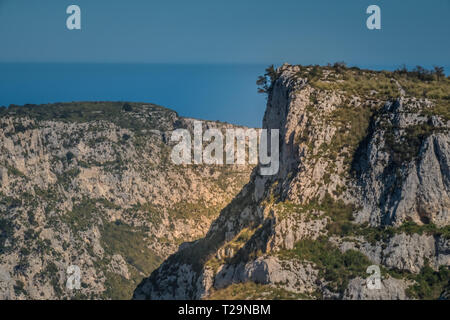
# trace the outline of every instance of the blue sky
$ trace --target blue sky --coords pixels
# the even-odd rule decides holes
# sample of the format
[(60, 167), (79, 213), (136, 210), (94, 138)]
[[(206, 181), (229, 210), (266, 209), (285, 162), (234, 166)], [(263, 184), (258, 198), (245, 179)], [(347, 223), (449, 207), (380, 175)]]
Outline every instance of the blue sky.
[[(294, 64), (323, 64), (344, 61), (350, 65), (378, 69), (394, 69), (403, 64), (412, 67), (419, 65), (430, 68), (434, 65), (444, 65), (447, 75), (450, 70), (450, 0), (385, 0), (159, 0), (0, 0), (0, 105), (67, 101), (110, 100), (154, 102), (173, 109), (185, 116), (224, 121), (260, 127), (265, 108), (265, 96), (256, 93), (255, 81), (267, 65), (288, 62)], [(82, 14), (82, 30), (69, 31), (66, 27), (66, 8), (72, 4), (80, 5)], [(371, 3), (381, 6), (382, 29), (370, 31), (366, 26), (366, 9)], [(58, 62), (63, 64), (37, 64), (33, 62)], [(90, 63), (113, 63), (103, 65), (77, 64)], [(32, 62), (24, 65), (10, 62)]]
[[(42, 0), (36, 1), (14, 0), (0, 0), (0, 62), (93, 62), (172, 63), (283, 63), (323, 64), (343, 60), (350, 64), (368, 67), (395, 67), (401, 64), (430, 66), (434, 64), (448, 66), (450, 53), (450, 0), (417, 1), (391, 0), (384, 1), (348, 0), (343, 1), (329, 0), (302, 1), (298, 0), (166, 0), (162, 1), (136, 0), (121, 1), (117, 0)], [(78, 4), (82, 11), (82, 31), (70, 31), (65, 28), (66, 9), (69, 4)], [(382, 30), (371, 31), (366, 28), (366, 9), (371, 3), (381, 6), (382, 20)]]

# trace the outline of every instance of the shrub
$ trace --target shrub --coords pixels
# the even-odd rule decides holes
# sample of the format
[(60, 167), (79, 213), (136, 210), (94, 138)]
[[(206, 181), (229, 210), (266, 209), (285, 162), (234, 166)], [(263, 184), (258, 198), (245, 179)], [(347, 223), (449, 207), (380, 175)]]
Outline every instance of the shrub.
[(281, 256), (286, 256), (290, 258), (296, 257), (301, 260), (310, 261), (316, 264), (319, 271), (320, 276), (329, 282), (328, 286), (331, 290), (336, 291), (342, 294), (347, 287), (349, 280), (358, 276), (366, 276), (365, 272), (367, 268), (371, 264), (367, 257), (358, 251), (354, 250), (349, 250), (343, 253), (326, 239), (320, 238), (317, 240), (306, 239), (297, 243), (293, 250), (281, 252)]
[(268, 93), (272, 87), (274, 83), (278, 77), (279, 76), (277, 71), (274, 66), (275, 65), (272, 65), (265, 69), (266, 73), (262, 76), (259, 76), (256, 82), (258, 86), (258, 92), (261, 93)]
[(14, 234), (14, 229), (13, 225), (9, 220), (5, 219), (0, 219), (0, 254), (6, 252), (6, 248), (5, 245), (7, 238), (10, 242), (11, 241)]
[(417, 282), (407, 290), (407, 295), (413, 298), (424, 300), (433, 300), (438, 299), (441, 293), (445, 286), (449, 284), (450, 275), (450, 271), (448, 266), (441, 266), (438, 271), (434, 271), (427, 263), (422, 269), (418, 275), (409, 277)]
[(24, 288), (25, 285), (24, 284), (21, 280), (17, 280), (15, 285), (13, 286), (15, 294), (18, 295), (22, 294), (26, 295), (27, 293), (25, 289)]
[(133, 110), (132, 106), (128, 103), (125, 103), (122, 108), (123, 111), (127, 112), (131, 112)]
[(70, 151), (66, 153), (66, 158), (69, 163), (71, 162), (71, 160), (76, 156)]

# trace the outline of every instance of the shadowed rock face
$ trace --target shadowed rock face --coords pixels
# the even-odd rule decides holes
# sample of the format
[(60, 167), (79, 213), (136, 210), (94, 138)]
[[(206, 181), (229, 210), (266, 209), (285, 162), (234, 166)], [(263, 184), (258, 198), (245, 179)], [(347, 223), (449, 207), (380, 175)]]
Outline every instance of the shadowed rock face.
[[(135, 288), (143, 278), (159, 265), (162, 260), (177, 250), (180, 243), (203, 237), (212, 221), (248, 180), (252, 168), (248, 166), (179, 166), (171, 163), (170, 154), (173, 145), (170, 141), (171, 131), (177, 128), (186, 128), (192, 132), (193, 120), (180, 117), (174, 111), (146, 103), (82, 102), (78, 103), (15, 107), (0, 111), (0, 271), (8, 281), (0, 281), (0, 299), (42, 299), (77, 298), (130, 299)], [(66, 290), (67, 268), (75, 264), (81, 269), (81, 289), (72, 291)], [(205, 121), (205, 127), (234, 128), (229, 124)]]
[[(263, 128), (280, 130), (280, 170), (276, 176), (260, 176), (256, 167), (248, 183), (212, 224), (205, 237), (185, 245), (167, 260), (135, 289), (134, 299), (202, 299), (223, 291), (229, 286), (239, 284), (244, 297), (248, 283), (258, 283), (268, 290), (267, 299), (271, 298), (271, 290), (284, 290), (287, 296), (296, 298), (379, 299), (437, 298), (448, 281), (448, 268), (450, 264), (449, 229), (449, 137), (448, 100), (416, 98), (410, 80), (392, 73), (363, 70), (293, 66), (285, 64), (278, 69), (269, 90)], [(382, 267), (382, 289), (375, 292), (366, 286), (366, 269), (371, 263)], [(415, 286), (428, 271), (440, 279), (430, 284), (430, 290), (426, 292)], [(255, 297), (249, 289), (247, 298)], [(449, 86), (447, 82), (438, 86)]]

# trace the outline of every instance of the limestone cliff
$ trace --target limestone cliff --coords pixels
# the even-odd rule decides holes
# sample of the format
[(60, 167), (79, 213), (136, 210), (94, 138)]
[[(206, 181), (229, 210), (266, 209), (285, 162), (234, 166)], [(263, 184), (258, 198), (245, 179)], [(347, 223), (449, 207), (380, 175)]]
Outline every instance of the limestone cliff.
[[(0, 110), (0, 299), (53, 299), (74, 298), (130, 299), (137, 284), (181, 244), (204, 236), (211, 222), (247, 181), (251, 170), (251, 166), (177, 166), (170, 161), (170, 133), (177, 128), (186, 128), (192, 131), (193, 119), (180, 118), (175, 111), (147, 103), (82, 102), (33, 106), (13, 106)], [(81, 288), (77, 290), (66, 290), (67, 268), (71, 265), (79, 266), (81, 273)], [(203, 122), (206, 127), (226, 128), (235, 126), (216, 122)]]
[[(280, 129), (280, 170), (275, 176), (260, 176), (256, 167), (249, 182), (225, 208), (211, 225), (205, 237), (185, 244), (138, 286), (134, 293), (134, 299), (264, 298), (309, 299), (418, 299), (445, 297), (448, 290), (450, 258), (450, 197), (450, 147), (449, 80), (420, 81), (410, 74), (364, 70), (336, 65), (332, 67), (294, 66), (286, 64), (270, 73), (270, 83), (267, 87), (268, 100), (262, 128)], [(368, 288), (366, 270), (372, 264), (381, 269), (381, 289)]]

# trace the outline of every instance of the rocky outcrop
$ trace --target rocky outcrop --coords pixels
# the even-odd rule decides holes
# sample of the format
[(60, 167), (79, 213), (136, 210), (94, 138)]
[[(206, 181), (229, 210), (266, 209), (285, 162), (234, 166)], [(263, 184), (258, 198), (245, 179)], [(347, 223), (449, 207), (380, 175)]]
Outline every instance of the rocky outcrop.
[(372, 289), (367, 287), (366, 280), (361, 278), (356, 278), (351, 280), (348, 286), (344, 295), (343, 299), (348, 300), (406, 300), (409, 298), (405, 293), (406, 289), (412, 284), (400, 279), (391, 278), (383, 279), (381, 283), (381, 287), (378, 289)]
[[(450, 172), (449, 168), (450, 154), (450, 138), (448, 134), (449, 124), (441, 120), (436, 115), (430, 118), (418, 114), (416, 110), (420, 107), (420, 101), (401, 99), (392, 103), (387, 103), (374, 123), (371, 139), (358, 163), (363, 176), (358, 181), (364, 194), (363, 203), (363, 208), (357, 215), (357, 222), (368, 222), (372, 225), (399, 225), (406, 221), (413, 221), (417, 223), (433, 223), (439, 226), (447, 226), (450, 221), (449, 211), (450, 205)], [(427, 134), (419, 144), (418, 136)]]
[[(289, 293), (285, 297), (317, 299), (431, 299), (447, 297), (450, 265), (449, 230), (449, 148), (448, 79), (423, 83), (409, 75), (332, 66), (293, 66), (286, 64), (275, 70), (268, 70), (267, 105), (262, 128), (279, 130), (279, 169), (274, 175), (261, 175), (260, 166), (225, 165), (221, 166), (175, 165), (170, 161), (172, 131), (181, 127), (193, 132), (195, 120), (179, 117), (175, 112), (151, 104), (133, 103), (80, 103), (0, 108), (0, 297), (11, 299), (44, 298), (123, 298), (148, 299), (205, 299), (229, 288), (243, 288), (247, 282), (255, 284)], [(75, 291), (66, 289), (69, 266), (79, 266), (81, 273), (81, 288)], [(374, 268), (381, 271), (381, 289), (368, 288), (368, 272)], [(229, 124), (204, 122), (204, 128), (234, 128)]]
[[(175, 165), (169, 160), (173, 143), (169, 141), (171, 132), (179, 127), (192, 131), (194, 120), (180, 117), (174, 111), (147, 103), (84, 103), (14, 107), (0, 111), (0, 266), (8, 278), (7, 289), (0, 289), (0, 298), (17, 299), (101, 298), (129, 299), (140, 280), (160, 264), (161, 260), (177, 250), (180, 243), (197, 239), (205, 235), (212, 221), (247, 181), (252, 167), (245, 165), (233, 166)], [(66, 290), (67, 268), (72, 265), (79, 266), (81, 273), (81, 289)], [(235, 128), (229, 124), (204, 121), (205, 128)]]
[(378, 265), (383, 265), (392, 269), (414, 273), (419, 273), (428, 262), (434, 269), (438, 270), (440, 266), (450, 266), (450, 251), (449, 240), (442, 237), (436, 237), (425, 235), (414, 234), (410, 235), (403, 233), (394, 235), (385, 241), (378, 241), (372, 244), (368, 242), (362, 237), (353, 238), (351, 242), (347, 239), (343, 241), (339, 238), (332, 240), (337, 240), (337, 244), (342, 252), (349, 250), (358, 250), (368, 257), (371, 262)]
[(260, 257), (252, 261), (235, 265), (224, 265), (218, 271), (214, 279), (214, 288), (219, 289), (223, 288), (233, 283), (239, 283), (251, 281), (262, 284), (281, 285), (290, 291), (298, 293), (313, 292), (317, 289), (317, 283), (318, 271), (309, 263), (304, 264), (295, 260), (290, 260), (284, 261), (272, 256)]
[[(305, 298), (348, 299), (403, 299), (421, 297), (438, 298), (434, 294), (448, 282), (449, 170), (449, 120), (444, 105), (449, 105), (447, 100), (414, 97), (414, 82), (393, 73), (335, 67), (290, 66), (286, 64), (274, 71), (269, 69), (268, 101), (262, 128), (280, 130), (280, 170), (273, 176), (260, 176), (257, 167), (253, 172), (249, 182), (212, 224), (205, 237), (182, 247), (137, 287), (134, 293), (134, 299), (200, 299), (236, 283), (251, 282), (277, 287), (288, 291), (305, 293)], [(382, 289), (374, 291), (366, 286), (367, 269), (371, 264), (378, 265), (382, 271)], [(423, 273), (435, 274), (428, 284), (433, 290), (424, 291), (416, 284), (423, 281)]]

